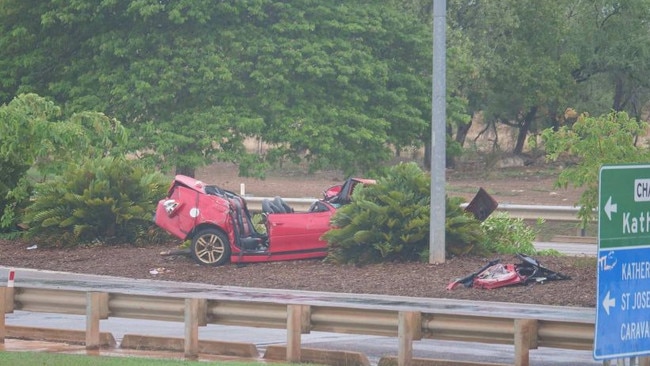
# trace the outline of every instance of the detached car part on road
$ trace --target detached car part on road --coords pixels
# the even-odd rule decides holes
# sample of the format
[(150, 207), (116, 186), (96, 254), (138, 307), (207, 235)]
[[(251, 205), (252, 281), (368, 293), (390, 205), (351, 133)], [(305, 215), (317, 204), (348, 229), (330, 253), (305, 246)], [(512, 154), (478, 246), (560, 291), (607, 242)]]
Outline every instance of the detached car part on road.
[(493, 289), (518, 284), (543, 283), (547, 281), (564, 280), (568, 280), (572, 278), (559, 272), (553, 271), (545, 267), (535, 259), (519, 252), (516, 256), (522, 261), (518, 264), (506, 263), (508, 264), (502, 264), (499, 258), (491, 261), (477, 271), (465, 277), (455, 279), (447, 285), (447, 290), (452, 290), (461, 285), (468, 287), (487, 289)]
[(221, 265), (229, 262), (236, 263), (245, 263), (320, 258), (327, 256), (327, 242), (321, 240), (321, 236), (330, 229), (330, 218), (340, 206), (349, 203), (355, 187), (360, 184), (374, 184), (375, 180), (351, 178), (346, 180), (343, 184), (332, 187), (325, 191), (323, 198), (313, 203), (307, 212), (295, 212), (279, 197), (263, 202), (263, 223), (266, 229), (265, 234), (256, 230), (244, 198), (234, 193), (187, 176), (177, 175), (171, 185), (166, 198), (159, 201), (155, 216), (155, 224), (180, 240), (191, 240), (190, 255), (198, 263), (206, 265)]

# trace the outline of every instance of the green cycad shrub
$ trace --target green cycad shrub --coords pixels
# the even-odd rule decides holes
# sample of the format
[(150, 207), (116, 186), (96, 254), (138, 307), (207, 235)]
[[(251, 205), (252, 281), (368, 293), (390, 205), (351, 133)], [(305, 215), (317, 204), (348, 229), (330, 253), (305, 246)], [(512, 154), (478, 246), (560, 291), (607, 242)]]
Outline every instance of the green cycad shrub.
[[(398, 164), (388, 170), (385, 176), (378, 180), (377, 184), (355, 189), (351, 203), (338, 209), (332, 220), (334, 228), (325, 233), (323, 237), (329, 245), (328, 261), (339, 263), (366, 263), (401, 260), (412, 261), (427, 257), (429, 235), (430, 178), (414, 163)], [(466, 252), (473, 249), (482, 238), (479, 222), (459, 208), (459, 201), (450, 202), (447, 198), (447, 238), (447, 248), (452, 252)]]
[[(459, 256), (470, 253), (482, 253), (482, 249), (479, 244), (485, 240), (485, 235), (480, 223), (472, 214), (465, 211), (460, 205), (465, 201), (460, 197), (446, 197), (446, 204), (445, 235), (445, 250), (447, 256)], [(426, 258), (428, 258), (428, 252)]]
[(137, 243), (146, 235), (153, 235), (152, 218), (157, 200), (164, 195), (168, 185), (168, 180), (158, 173), (148, 173), (137, 162), (119, 158), (109, 157), (86, 161), (78, 167), (71, 165), (59, 176), (36, 186), (33, 203), (27, 207), (24, 219), (29, 228), (28, 235), (33, 238), (42, 245), (55, 245), (70, 246), (97, 241), (110, 243), (125, 242)]
[(46, 179), (50, 176), (60, 174), (63, 168), (70, 162), (95, 157), (122, 154), (128, 145), (128, 132), (118, 121), (98, 112), (82, 111), (68, 116), (62, 109), (46, 99), (35, 94), (30, 93), (19, 95), (7, 104), (0, 106), (0, 169), (0, 233), (10, 233), (2, 237), (14, 235), (26, 207), (30, 203), (34, 182)]

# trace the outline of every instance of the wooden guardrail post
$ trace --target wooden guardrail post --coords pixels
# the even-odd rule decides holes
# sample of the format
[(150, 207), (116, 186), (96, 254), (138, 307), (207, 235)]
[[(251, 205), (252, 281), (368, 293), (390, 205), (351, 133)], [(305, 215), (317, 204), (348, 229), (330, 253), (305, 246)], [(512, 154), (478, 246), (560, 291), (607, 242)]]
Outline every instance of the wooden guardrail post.
[(638, 365), (641, 366), (650, 366), (650, 357), (646, 356), (643, 356), (638, 358)]
[(5, 303), (6, 305), (5, 297), (6, 299), (7, 288), (5, 287), (0, 287), (0, 344), (4, 344), (5, 339), (6, 335), (6, 312), (5, 307), (6, 309)]
[[(304, 304), (266, 304), (244, 299), (224, 302), (218, 306), (215, 300), (202, 298), (182, 298), (123, 293), (113, 293), (45, 288), (19, 287), (14, 298), (16, 309), (29, 312), (49, 312), (87, 316), (86, 343), (88, 348), (101, 347), (99, 327), (99, 320), (109, 316), (179, 322), (184, 320), (185, 329), (184, 350), (187, 357), (199, 357), (198, 327), (207, 323), (259, 327), (278, 328), (287, 327), (287, 347), (273, 359), (285, 359), (290, 362), (304, 362), (305, 358), (310, 358), (310, 349), (301, 349), (301, 334), (308, 333), (312, 330), (397, 337), (399, 342), (398, 359), (393, 361), (403, 366), (421, 361), (412, 359), (414, 341), (422, 338), (503, 344), (515, 344), (515, 365), (529, 365), (529, 350), (541, 346), (581, 350), (588, 349), (593, 345), (593, 317), (570, 311), (558, 310), (557, 314), (566, 316), (559, 320), (550, 322), (533, 319), (517, 319), (501, 314), (491, 314), (486, 310), (477, 309), (475, 314), (456, 313), (451, 311), (431, 312), (361, 309), (344, 306), (311, 306)], [(0, 342), (9, 334), (14, 338), (13, 328), (4, 325), (9, 288), (0, 287)], [(649, 366), (645, 357), (639, 357), (638, 361), (641, 366)], [(74, 341), (79, 342), (80, 335), (76, 330)], [(590, 312), (588, 308), (580, 312)]]
[(6, 313), (12, 313), (14, 310), (14, 286), (15, 270), (11, 267), (8, 274), (7, 286), (0, 287), (0, 344), (4, 344), (6, 336)]
[[(185, 357), (193, 359), (198, 358), (199, 341), (198, 336), (198, 328), (200, 320), (201, 299), (195, 298), (185, 299), (184, 320), (185, 328), (184, 351)], [(204, 305), (202, 309), (206, 309)]]
[(287, 337), (286, 362), (300, 362), (302, 357), (301, 350), (301, 333), (310, 333), (310, 308), (306, 305), (299, 305), (291, 304), (287, 306)]
[(3, 304), (5, 311), (4, 313), (13, 313), (14, 309), (14, 296), (15, 292), (14, 287), (4, 287), (5, 289), (4, 304)]
[(515, 357), (514, 362), (515, 366), (529, 366), (529, 353), (530, 349), (537, 349), (537, 319), (514, 319), (514, 339)]
[(413, 340), (418, 340), (422, 338), (422, 332), (421, 313), (412, 311), (406, 312), (401, 310), (398, 314), (398, 355), (397, 360), (398, 366), (407, 366), (411, 365), (413, 356), (413, 348), (412, 344)]
[(86, 295), (86, 340), (85, 338), (86, 349), (90, 350), (99, 348), (101, 344), (100, 333), (100, 319), (106, 319), (108, 316), (108, 294), (99, 292), (88, 292)]
[(9, 313), (13, 313), (14, 309), (14, 287), (15, 271), (12, 267), (9, 271), (8, 276), (7, 285), (4, 300), (5, 312), (2, 314)]

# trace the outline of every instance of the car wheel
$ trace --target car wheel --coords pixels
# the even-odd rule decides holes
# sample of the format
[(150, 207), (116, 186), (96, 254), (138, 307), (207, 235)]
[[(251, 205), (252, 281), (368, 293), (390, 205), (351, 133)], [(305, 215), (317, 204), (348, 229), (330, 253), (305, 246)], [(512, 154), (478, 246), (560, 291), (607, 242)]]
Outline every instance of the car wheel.
[(216, 266), (221, 265), (229, 261), (231, 254), (231, 250), (229, 241), (227, 237), (222, 231), (215, 229), (205, 229), (198, 232), (193, 238), (191, 248), (191, 255), (194, 260), (203, 265), (211, 265)]

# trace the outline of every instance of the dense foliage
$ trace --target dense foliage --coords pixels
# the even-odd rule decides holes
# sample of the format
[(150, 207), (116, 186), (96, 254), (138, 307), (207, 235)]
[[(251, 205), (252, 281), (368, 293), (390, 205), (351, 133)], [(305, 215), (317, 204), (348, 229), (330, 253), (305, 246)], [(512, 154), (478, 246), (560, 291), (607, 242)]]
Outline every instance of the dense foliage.
[(357, 262), (364, 263), (399, 259), (412, 260), (418, 258), (428, 242), (429, 208), (429, 186), (427, 176), (413, 163), (396, 165), (374, 185), (365, 186), (361, 189), (355, 189), (352, 202), (338, 209), (331, 222), (335, 228), (329, 231), (322, 237), (330, 244), (328, 259), (335, 262)]
[(470, 253), (481, 253), (481, 248), (480, 244), (485, 240), (483, 231), (481, 230), (480, 223), (472, 214), (465, 211), (461, 206), (464, 200), (459, 197), (451, 197), (447, 196), (445, 210), (446, 214), (445, 223), (445, 252), (448, 257), (454, 256), (458, 256)]
[[(547, 127), (555, 128), (575, 120), (567, 111), (571, 109), (597, 116), (612, 110), (625, 111), (639, 121), (645, 117), (642, 112), (650, 99), (650, 30), (647, 24), (650, 8), (650, 0), (602, 1), (565, 0), (540, 2), (533, 0), (476, 1), (449, 0), (448, 5), (448, 22), (452, 36), (448, 47), (453, 58), (447, 63), (465, 65), (465, 54), (473, 61), (459, 74), (451, 74), (449, 79), (458, 80), (447, 93), (465, 96), (468, 102), (467, 112), (474, 117), (472, 121), (482, 120), (486, 126), (484, 132), (491, 133), (494, 148), (499, 149), (512, 139), (503, 139), (496, 127), (504, 125), (515, 140), (512, 153), (523, 153), (527, 141), (533, 140)], [(458, 125), (456, 140), (463, 141), (469, 125)], [(413, 0), (423, 6), (431, 6), (429, 1)]]
[(67, 115), (54, 103), (34, 94), (24, 94), (15, 98), (8, 104), (0, 107), (0, 137), (0, 206), (2, 210), (0, 229), (5, 235), (16, 236), (24, 233), (17, 228), (29, 228), (29, 233), (39, 239), (43, 245), (74, 245), (91, 241), (122, 240), (136, 242), (145, 235), (156, 237), (156, 231), (149, 232), (155, 201), (164, 195), (168, 180), (139, 162), (123, 158), (129, 136), (119, 122), (101, 113), (84, 111)]
[(513, 254), (519, 253), (529, 255), (538, 254), (533, 244), (539, 232), (539, 226), (543, 223), (542, 219), (537, 222), (537, 227), (532, 227), (520, 218), (513, 218), (506, 212), (493, 212), (486, 220), (480, 223), (485, 236), (482, 246), (483, 250), (490, 253)]
[(143, 240), (149, 243), (153, 241), (149, 236), (153, 230), (152, 216), (158, 199), (164, 196), (168, 187), (168, 179), (157, 173), (149, 173), (137, 162), (119, 158), (106, 157), (101, 159), (90, 159), (79, 165), (71, 164), (58, 176), (36, 186), (33, 202), (27, 208), (23, 222), (29, 226), (29, 235), (42, 245), (71, 246), (87, 243), (137, 243)]
[[(310, 162), (312, 169), (331, 167), (350, 172), (372, 166), (391, 158), (391, 144), (399, 148), (414, 145), (426, 135), (430, 116), (430, 32), (426, 23), (415, 22), (396, 7), (372, 1), (351, 2), (302, 0), (296, 1), (261, 0), (160, 2), (156, 0), (51, 2), (23, 1), (0, 1), (0, 44), (6, 57), (0, 57), (0, 102), (23, 90), (53, 98), (73, 111), (94, 109), (115, 117), (133, 132), (132, 149), (144, 157), (153, 157), (165, 169), (176, 166), (177, 172), (193, 175), (194, 168), (219, 160), (238, 162), (243, 174), (262, 175), (269, 163), (302, 158)], [(244, 138), (255, 137), (265, 146), (256, 152), (245, 151)]]
[(578, 203), (580, 207), (578, 215), (582, 220), (583, 228), (588, 222), (593, 220), (598, 204), (599, 170), (603, 164), (640, 163), (647, 163), (650, 159), (650, 151), (646, 143), (642, 141), (641, 136), (645, 134), (649, 124), (636, 120), (624, 112), (613, 112), (599, 117), (592, 117), (586, 114), (581, 115), (573, 125), (561, 127), (558, 131), (547, 129), (543, 135), (549, 159), (554, 160), (562, 159), (570, 163), (560, 174), (557, 181), (558, 186), (565, 187), (570, 184), (576, 187), (586, 187)]
[[(164, 171), (175, 168), (178, 173), (193, 175), (195, 168), (219, 160), (237, 162), (243, 175), (263, 176), (270, 164), (306, 160), (310, 169), (334, 168), (349, 173), (375, 169), (406, 148), (430, 147), (430, 132), (431, 112), (432, 54), (431, 2), (426, 0), (388, 1), (244, 0), (210, 1), (106, 0), (73, 1), (2, 0), (0, 10), (0, 231), (14, 230), (32, 197), (34, 184), (62, 174), (70, 162), (131, 154)], [(648, 130), (644, 121), (650, 96), (650, 31), (646, 22), (650, 15), (650, 0), (603, 1), (564, 0), (544, 2), (529, 0), (475, 1), (449, 0), (447, 12), (447, 157), (457, 155), (474, 120), (484, 122), (485, 131), (492, 131), (495, 150), (501, 148), (497, 125), (507, 125), (515, 138), (513, 152), (522, 154), (526, 141), (536, 146), (540, 132), (550, 159), (568, 158), (576, 163), (562, 173), (557, 184), (588, 187), (579, 202), (584, 223), (590, 219), (596, 204), (597, 168), (600, 164), (647, 161), (649, 156), (639, 139)], [(381, 237), (372, 225), (355, 234), (360, 242), (377, 237), (376, 254), (387, 258), (416, 256), (427, 234), (416, 224), (425, 219), (417, 187), (412, 193), (394, 187), (367, 199), (352, 207), (361, 215), (376, 214), (391, 231), (400, 221), (400, 235), (384, 231)], [(474, 223), (463, 215), (448, 211), (447, 234), (450, 254), (474, 250)], [(259, 142), (255, 152), (243, 144), (248, 138)], [(410, 204), (403, 210), (394, 203), (401, 200)]]
[(15, 98), (9, 103), (0, 107), (0, 231), (12, 231), (18, 223), (22, 211), (29, 203), (34, 182), (44, 180), (52, 175), (59, 174), (66, 165), (83, 159), (98, 158), (108, 155), (121, 155), (128, 138), (126, 132), (119, 122), (101, 113), (83, 111), (65, 117), (60, 108), (52, 102), (33, 94), (24, 94)]
[[(215, 2), (207, 0), (169, 2), (153, 0), (103, 1), (65, 1), (5, 0), (0, 5), (0, 103), (7, 103), (22, 93), (33, 92), (66, 107), (66, 114), (83, 111), (100, 111), (121, 121), (132, 133), (130, 151), (153, 158), (164, 169), (176, 167), (177, 171), (192, 175), (195, 168), (219, 159), (238, 163), (243, 174), (263, 176), (270, 164), (304, 158), (312, 169), (335, 168), (350, 172), (370, 169), (406, 148), (430, 147), (431, 85), (432, 35), (431, 0), (388, 1), (232, 0)], [(637, 120), (644, 118), (643, 109), (650, 97), (650, 37), (647, 21), (650, 10), (650, 0), (602, 1), (563, 0), (543, 3), (533, 0), (471, 1), (451, 0), (447, 2), (447, 114), (449, 157), (458, 153), (473, 122), (483, 120), (487, 130), (497, 134), (492, 140), (496, 149), (502, 148), (496, 125), (507, 125), (515, 137), (514, 153), (522, 153), (528, 136), (536, 137), (542, 129), (572, 122), (565, 112), (569, 108), (596, 116), (611, 110), (626, 111)], [(259, 142), (257, 151), (246, 150), (244, 140), (251, 137)]]
[[(358, 264), (374, 262), (427, 260), (429, 255), (429, 176), (414, 163), (404, 163), (383, 170), (376, 185), (359, 185), (354, 189), (352, 203), (339, 207), (332, 221), (334, 228), (324, 234), (323, 239), (328, 241), (329, 247), (327, 261), (338, 263), (353, 263)], [(539, 220), (536, 227), (531, 226), (522, 219), (511, 217), (507, 212), (495, 212), (481, 222), (463, 208), (464, 199), (460, 197), (446, 197), (445, 250), (448, 257), (461, 256), (467, 254), (540, 254), (533, 245), (543, 221)], [(252, 218), (258, 232), (262, 233), (266, 231), (262, 214), (255, 214)], [(546, 250), (545, 254), (558, 254)]]
[[(354, 263), (358, 264), (387, 261), (404, 261), (425, 260), (428, 256), (429, 231), (430, 179), (415, 163), (407, 163), (394, 166), (375, 184), (356, 189), (351, 203), (338, 209), (332, 220), (334, 228), (324, 234), (323, 238), (328, 241), (329, 247), (328, 261), (339, 263)], [(446, 197), (445, 244), (447, 256), (458, 256), (470, 253), (514, 253), (518, 252), (533, 254), (534, 249), (532, 245), (536, 232), (520, 220), (501, 215), (490, 218), (482, 223), (461, 207), (462, 199)]]

